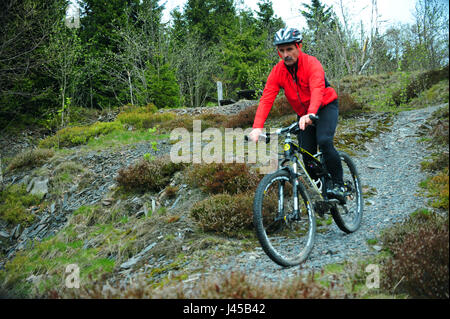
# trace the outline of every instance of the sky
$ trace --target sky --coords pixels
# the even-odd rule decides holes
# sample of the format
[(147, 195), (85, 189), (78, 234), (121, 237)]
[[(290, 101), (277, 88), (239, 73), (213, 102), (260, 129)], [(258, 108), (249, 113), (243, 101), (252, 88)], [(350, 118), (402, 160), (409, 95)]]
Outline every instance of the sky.
[[(380, 27), (382, 29), (386, 26), (399, 23), (413, 23), (414, 19), (413, 14), (416, 0), (377, 0)], [(299, 12), (302, 3), (312, 4), (310, 0), (305, 1), (293, 0), (272, 0), (275, 15), (282, 18), (285, 23), (290, 27), (295, 27), (300, 29), (306, 26), (306, 22)], [(362, 19), (363, 23), (368, 27), (370, 27), (372, 0), (342, 0), (350, 16), (353, 17), (352, 23), (358, 23)], [(170, 11), (177, 7), (182, 9), (187, 0), (161, 0), (160, 4), (165, 3), (165, 10), (163, 19), (164, 23), (170, 20)], [(258, 10), (258, 0), (240, 0), (244, 3), (238, 7), (246, 7), (254, 10)], [(321, 0), (322, 3), (328, 6), (333, 6), (336, 12), (338, 12), (339, 0)], [(448, 0), (441, 0), (446, 3), (448, 7)]]

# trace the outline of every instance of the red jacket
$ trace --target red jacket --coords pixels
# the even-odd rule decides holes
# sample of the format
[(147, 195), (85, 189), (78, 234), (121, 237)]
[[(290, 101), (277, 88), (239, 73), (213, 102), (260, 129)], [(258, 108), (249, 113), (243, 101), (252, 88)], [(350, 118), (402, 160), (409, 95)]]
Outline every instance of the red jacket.
[(338, 98), (336, 91), (331, 87), (325, 87), (325, 76), (323, 68), (320, 62), (314, 57), (301, 52), (298, 58), (297, 84), (282, 60), (275, 65), (268, 77), (255, 117), (253, 128), (263, 128), (274, 101), (280, 89), (283, 88), (285, 95), (293, 109), (300, 116), (311, 113), (316, 114), (320, 107), (328, 104)]

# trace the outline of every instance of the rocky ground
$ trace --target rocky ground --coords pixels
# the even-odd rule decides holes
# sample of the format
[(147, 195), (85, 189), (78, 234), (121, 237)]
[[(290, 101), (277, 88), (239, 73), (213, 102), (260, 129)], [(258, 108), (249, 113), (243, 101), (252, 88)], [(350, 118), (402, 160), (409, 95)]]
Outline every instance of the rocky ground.
[[(365, 145), (365, 150), (356, 152), (354, 159), (359, 170), (363, 186), (372, 188), (374, 195), (365, 200), (365, 208), (361, 227), (356, 233), (346, 234), (339, 230), (334, 223), (323, 232), (317, 234), (313, 250), (308, 259), (301, 267), (283, 268), (272, 262), (256, 244), (247, 245), (244, 241), (229, 239), (219, 239), (215, 242), (205, 243), (207, 249), (217, 249), (219, 258), (205, 258), (188, 260), (177, 271), (191, 274), (185, 282), (194, 282), (203, 275), (239, 270), (271, 280), (285, 279), (313, 269), (319, 269), (325, 265), (376, 254), (380, 247), (368, 244), (367, 240), (376, 238), (383, 229), (401, 221), (416, 209), (426, 206), (426, 199), (420, 196), (419, 183), (424, 177), (420, 169), (420, 162), (423, 161), (426, 146), (419, 141), (418, 130), (427, 120), (432, 113), (441, 106), (434, 106), (422, 109), (400, 112), (394, 119), (390, 130), (383, 133)], [(115, 185), (115, 178), (119, 169), (128, 166), (147, 153), (158, 156), (170, 152), (170, 143), (166, 140), (159, 140), (155, 150), (149, 143), (141, 143), (116, 150), (86, 151), (76, 148), (71, 151), (69, 155), (60, 157), (45, 164), (43, 168), (50, 172), (60, 163), (70, 161), (81, 164), (90, 174), (89, 183), (76, 183), (59, 196), (52, 197), (48, 207), (38, 215), (36, 220), (31, 226), (24, 228), (19, 225), (12, 230), (6, 229), (5, 225), (0, 225), (0, 239), (9, 243), (4, 260), (0, 261), (0, 271), (6, 261), (14, 257), (17, 251), (23, 249), (34, 239), (39, 240), (55, 233), (65, 225), (70, 214), (80, 206), (98, 204), (105, 206), (111, 205), (110, 194)], [(143, 266), (136, 269), (132, 267), (147, 256), (157, 242), (151, 243), (135, 256), (121, 265), (116, 280), (124, 283), (139, 274), (147, 272), (156, 267), (161, 268), (174, 261), (162, 259), (147, 259)], [(171, 182), (178, 185), (182, 191), (173, 199), (164, 198), (161, 193), (146, 199), (158, 206), (164, 206), (171, 210), (187, 210), (199, 196), (194, 189), (189, 191), (178, 176)], [(50, 176), (40, 176), (34, 171), (25, 171), (3, 177), (5, 183), (25, 183), (30, 191), (40, 183), (48, 193), (52, 186)], [(137, 216), (144, 215), (143, 198), (139, 196), (127, 199), (132, 211)], [(219, 113), (226, 114), (233, 114), (255, 102), (249, 101), (236, 105), (222, 107)], [(195, 226), (188, 224), (177, 233), (180, 240), (193, 234)], [(189, 110), (189, 113), (218, 112), (212, 108), (204, 108), (199, 110)], [(183, 251), (189, 256), (189, 247), (183, 247)]]

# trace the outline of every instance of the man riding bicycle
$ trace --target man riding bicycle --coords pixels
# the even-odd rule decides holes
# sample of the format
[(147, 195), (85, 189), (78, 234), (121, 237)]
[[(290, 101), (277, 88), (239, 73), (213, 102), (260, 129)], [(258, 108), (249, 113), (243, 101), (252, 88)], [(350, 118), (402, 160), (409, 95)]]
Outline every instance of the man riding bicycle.
[[(252, 131), (248, 137), (256, 143), (280, 88), (284, 89), (285, 96), (296, 113), (299, 124), (300, 132), (297, 139), (302, 141), (302, 147), (310, 153), (315, 155), (318, 145), (322, 153), (335, 186), (327, 191), (328, 197), (343, 200), (345, 191), (343, 179), (343, 171), (340, 157), (333, 144), (333, 140), (338, 120), (338, 97), (336, 92), (328, 83), (321, 63), (314, 57), (301, 52), (302, 40), (299, 30), (292, 27), (278, 30), (274, 37), (274, 44), (282, 61), (275, 65), (269, 75), (256, 113)], [(318, 116), (319, 120), (312, 126), (310, 115)], [(308, 163), (305, 164), (308, 169)]]

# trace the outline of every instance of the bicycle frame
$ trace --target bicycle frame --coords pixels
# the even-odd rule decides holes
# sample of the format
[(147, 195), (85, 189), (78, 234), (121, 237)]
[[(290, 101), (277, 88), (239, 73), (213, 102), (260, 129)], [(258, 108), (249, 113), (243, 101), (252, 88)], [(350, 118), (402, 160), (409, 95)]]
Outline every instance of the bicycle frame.
[[(307, 156), (311, 161), (316, 161), (318, 165), (322, 166), (322, 164), (317, 157), (321, 155), (321, 152), (319, 152), (315, 155), (310, 154), (310, 153), (295, 143), (291, 138), (291, 132), (287, 132), (284, 144), (284, 157), (281, 159), (279, 159), (279, 169), (286, 169), (287, 167), (283, 165), (287, 162), (292, 162), (291, 174), (297, 177), (299, 176), (298, 171), (298, 166), (300, 166), (301, 170), (307, 178), (309, 183), (317, 193), (322, 201), (323, 199), (322, 194), (317, 185), (312, 179), (302, 161), (299, 157), (299, 153)], [(297, 203), (294, 204), (296, 207)]]

